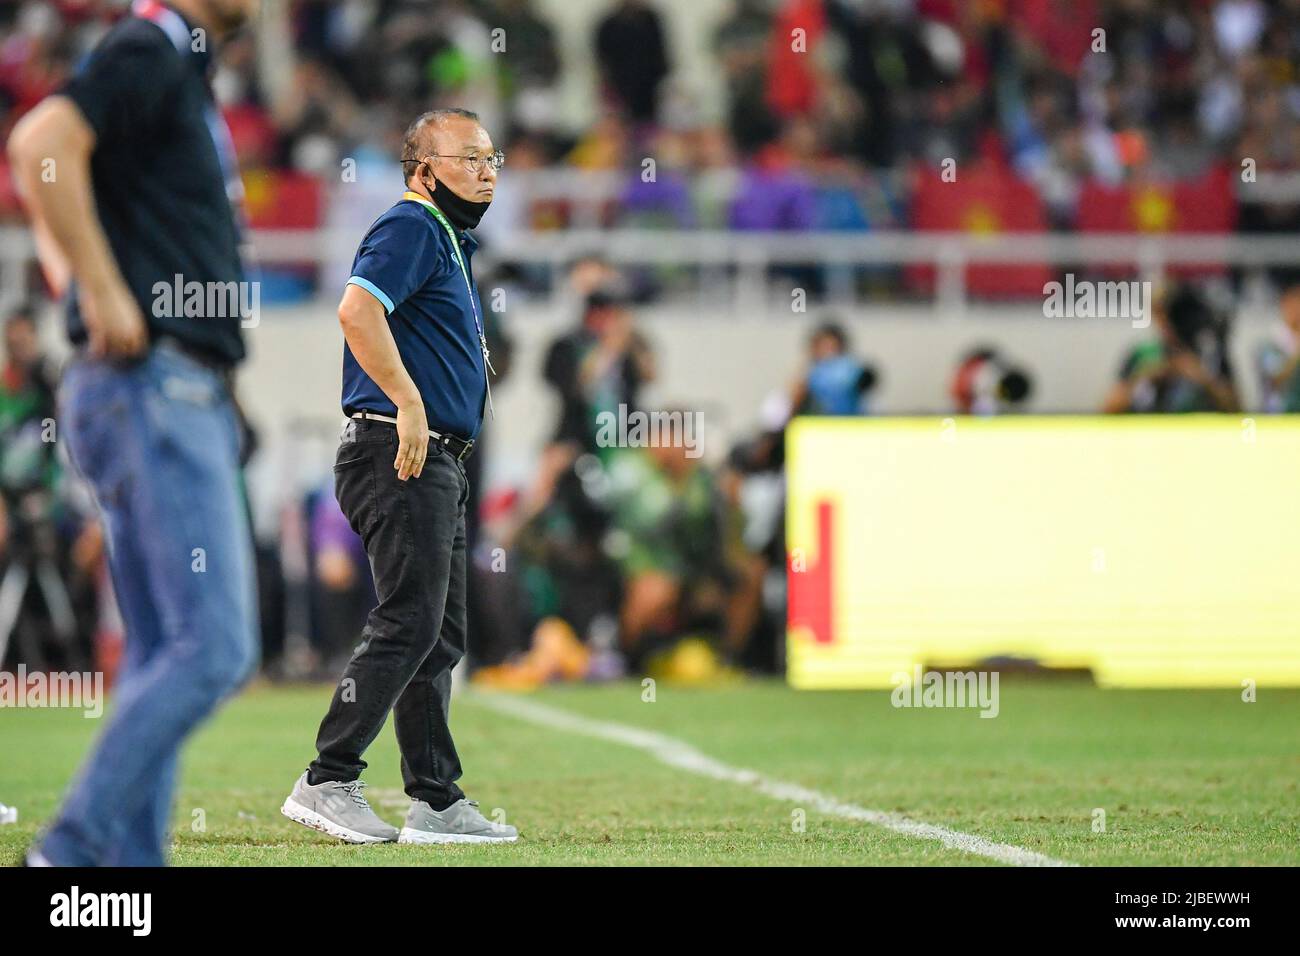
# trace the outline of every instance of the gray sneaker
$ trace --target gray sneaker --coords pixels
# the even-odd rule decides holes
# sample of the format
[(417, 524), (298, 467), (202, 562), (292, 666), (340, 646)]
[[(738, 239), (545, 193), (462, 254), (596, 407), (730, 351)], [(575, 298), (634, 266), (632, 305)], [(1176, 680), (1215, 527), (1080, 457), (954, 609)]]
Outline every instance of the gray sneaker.
[(315, 786), (309, 785), (304, 772), (283, 804), (280, 812), (290, 819), (344, 841), (356, 844), (392, 842), (398, 839), (398, 829), (386, 823), (375, 814), (362, 793), (365, 784), (360, 781), (345, 782), (327, 781)]
[(477, 802), (462, 798), (444, 810), (436, 811), (423, 801), (413, 801), (398, 839), (402, 844), (513, 842), (519, 837), (515, 827), (490, 821), (479, 812)]

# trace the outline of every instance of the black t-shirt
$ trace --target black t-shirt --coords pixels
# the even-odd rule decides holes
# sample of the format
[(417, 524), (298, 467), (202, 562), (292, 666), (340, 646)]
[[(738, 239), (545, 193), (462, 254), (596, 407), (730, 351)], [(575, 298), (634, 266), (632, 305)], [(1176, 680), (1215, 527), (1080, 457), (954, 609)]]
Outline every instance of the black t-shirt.
[[(74, 102), (97, 135), (91, 170), (98, 215), (122, 274), (141, 307), (153, 338), (166, 333), (222, 363), (235, 364), (245, 356), (239, 305), (256, 301), (246, 287), (239, 252), (239, 230), (218, 151), (219, 120), (206, 78), (211, 53), (195, 50), (186, 35), (174, 38), (150, 20), (128, 17), (112, 28), (60, 92)], [(73, 286), (68, 303), (68, 334), (75, 344), (87, 339)]]

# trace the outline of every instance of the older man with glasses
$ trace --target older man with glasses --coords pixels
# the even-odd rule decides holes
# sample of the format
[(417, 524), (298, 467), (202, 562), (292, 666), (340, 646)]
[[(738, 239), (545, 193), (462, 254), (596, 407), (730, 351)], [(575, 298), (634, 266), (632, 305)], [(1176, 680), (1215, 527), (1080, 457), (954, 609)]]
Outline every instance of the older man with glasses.
[[(281, 807), (286, 817), (352, 843), (508, 842), (517, 839), (516, 828), (486, 819), (456, 784), (462, 770), (449, 727), (451, 671), (466, 651), (466, 505), (470, 485), (462, 464), (472, 451), (485, 408), (490, 409), (490, 359), (470, 261), (478, 242), (466, 231), (476, 226), (489, 206), (503, 158), (473, 112), (444, 108), (421, 115), (406, 131), (402, 161), (407, 192), (375, 222), (360, 245), (338, 312), (345, 337), (342, 406), (348, 420), (334, 466), (336, 495), (352, 527), (362, 538), (371, 563), (378, 599), (317, 734), (317, 755)], [(376, 816), (362, 793), (363, 754), (393, 711), (405, 788), (412, 801), (401, 831)]]

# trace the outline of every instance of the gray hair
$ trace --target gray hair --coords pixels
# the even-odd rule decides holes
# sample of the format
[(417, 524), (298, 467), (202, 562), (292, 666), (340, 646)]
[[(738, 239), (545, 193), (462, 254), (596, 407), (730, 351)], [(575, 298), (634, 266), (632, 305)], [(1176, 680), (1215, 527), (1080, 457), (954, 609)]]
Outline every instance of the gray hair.
[(479, 115), (467, 109), (455, 108), (440, 108), (425, 112), (416, 118), (407, 128), (403, 138), (401, 160), (404, 184), (410, 178), (406, 171), (407, 164), (421, 162), (422, 158), (417, 155), (426, 128), (433, 124), (441, 125), (447, 117), (456, 116), (479, 122)]

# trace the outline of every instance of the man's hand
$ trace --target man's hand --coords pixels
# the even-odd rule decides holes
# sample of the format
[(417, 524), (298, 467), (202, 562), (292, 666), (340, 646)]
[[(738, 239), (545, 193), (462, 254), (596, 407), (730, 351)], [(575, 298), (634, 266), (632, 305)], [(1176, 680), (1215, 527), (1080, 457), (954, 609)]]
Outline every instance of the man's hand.
[(628, 351), (631, 345), (634, 330), (631, 315), (624, 313), (611, 318), (600, 336), (600, 348), (610, 361), (620, 358)]
[(398, 480), (406, 481), (411, 476), (420, 477), (426, 458), (429, 438), (427, 419), (422, 400), (398, 406), (396, 430), (399, 441), (399, 448), (393, 466), (398, 472)]
[(1189, 349), (1179, 349), (1170, 357), (1170, 366), (1175, 373), (1203, 388), (1218, 411), (1233, 412), (1240, 410), (1240, 402), (1230, 378), (1215, 373), (1208, 369), (1198, 355)]
[[(18, 121), (7, 145), (16, 185), (33, 220), (39, 256), (54, 288), (61, 292), (70, 275), (77, 280), (82, 314), (96, 355), (130, 357), (143, 351), (147, 343), (146, 320), (126, 285), (99, 220), (93, 194), (90, 166), (97, 136), (75, 104), (65, 96), (50, 96)], [(57, 163), (57, 181), (44, 177), (47, 163)]]
[(81, 312), (87, 330), (90, 349), (93, 355), (114, 358), (128, 358), (144, 353), (148, 343), (147, 325), (137, 302), (122, 280), (110, 280), (98, 286), (87, 286), (78, 290)]

